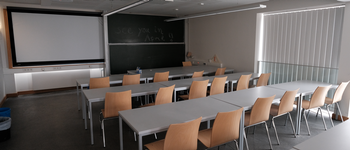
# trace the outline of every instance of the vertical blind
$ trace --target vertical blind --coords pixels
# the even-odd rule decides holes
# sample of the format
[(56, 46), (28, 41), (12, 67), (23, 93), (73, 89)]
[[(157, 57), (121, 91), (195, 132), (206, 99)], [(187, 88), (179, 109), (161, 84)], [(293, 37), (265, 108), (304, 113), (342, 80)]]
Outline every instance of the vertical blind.
[(264, 73), (271, 72), (270, 84), (274, 84), (293, 81), (304, 80), (309, 80), (326, 82), (331, 83), (336, 83), (338, 68), (338, 63), (340, 52), (340, 42), (342, 29), (344, 9), (344, 5), (341, 6), (294, 11), (270, 14), (264, 14), (262, 21), (262, 39), (259, 62), (259, 72)]

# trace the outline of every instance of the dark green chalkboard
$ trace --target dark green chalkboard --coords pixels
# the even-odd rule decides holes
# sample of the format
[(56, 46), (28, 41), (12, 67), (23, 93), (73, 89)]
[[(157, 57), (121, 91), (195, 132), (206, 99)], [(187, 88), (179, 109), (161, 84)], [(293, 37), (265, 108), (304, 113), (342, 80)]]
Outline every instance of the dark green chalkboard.
[(154, 16), (142, 15), (120, 14), (114, 14), (108, 17), (108, 37), (109, 43), (157, 43), (180, 42), (184, 42), (184, 20), (169, 22), (163, 21), (173, 17)]
[(185, 44), (167, 44), (165, 45), (114, 45), (110, 46), (110, 56), (111, 74), (117, 74), (126, 73), (127, 70), (135, 70), (138, 65), (142, 69), (172, 67), (182, 66), (182, 63), (185, 59)]

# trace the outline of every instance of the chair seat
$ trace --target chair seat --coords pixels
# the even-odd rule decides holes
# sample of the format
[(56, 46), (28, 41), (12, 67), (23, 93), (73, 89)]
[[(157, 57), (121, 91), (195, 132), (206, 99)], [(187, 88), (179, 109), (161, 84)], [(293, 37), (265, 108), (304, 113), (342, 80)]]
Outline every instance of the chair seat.
[[(302, 108), (305, 109), (310, 109), (308, 108), (310, 104), (310, 101), (306, 100), (303, 100), (302, 103)], [(298, 102), (296, 101), (294, 103), (296, 106)]]
[(333, 104), (333, 99), (326, 97), (325, 102), (327, 104)]
[(249, 124), (250, 118), (250, 114), (251, 116), (250, 112), (246, 112), (245, 115), (244, 126), (248, 126)]
[(278, 115), (279, 105), (275, 105), (273, 104), (271, 105), (270, 114), (272, 116), (277, 116)]
[(107, 117), (109, 116), (106, 117), (105, 113), (105, 109), (101, 109), (102, 114), (104, 119), (118, 117), (119, 116), (119, 112), (117, 116), (111, 116)]
[(150, 150), (163, 150), (164, 148), (164, 142), (165, 140), (164, 139), (162, 140), (157, 141), (144, 145), (146, 147)]
[(189, 99), (189, 95), (180, 95), (179, 97), (184, 100), (188, 100)]
[(139, 107), (144, 107), (153, 106), (156, 104), (154, 103), (148, 103), (150, 104), (146, 104)]
[(199, 131), (198, 136), (198, 140), (200, 140), (206, 147), (210, 147), (211, 137), (212, 133), (212, 129), (207, 129)]

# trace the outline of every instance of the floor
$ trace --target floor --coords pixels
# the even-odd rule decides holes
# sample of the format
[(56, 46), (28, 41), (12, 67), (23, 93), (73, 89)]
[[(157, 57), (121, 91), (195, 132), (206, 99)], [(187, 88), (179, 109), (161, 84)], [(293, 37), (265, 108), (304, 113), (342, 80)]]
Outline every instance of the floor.
[[(8, 98), (3, 107), (7, 107), (11, 108), (11, 116), (12, 120), (11, 133), (11, 139), (6, 141), (0, 142), (0, 150), (34, 150), (43, 149), (47, 150), (64, 149), (86, 150), (101, 149), (119, 149), (119, 127), (118, 120), (109, 120), (105, 122), (106, 134), (106, 148), (103, 148), (102, 135), (98, 119), (98, 115), (101, 108), (103, 108), (103, 103), (95, 104), (93, 106), (95, 145), (90, 145), (90, 131), (84, 129), (84, 123), (82, 117), (82, 112), (77, 110), (77, 95), (75, 89), (66, 91), (26, 95), (21, 96), (14, 98)], [(274, 150), (288, 150), (305, 140), (325, 131), (320, 117), (316, 118), (315, 113), (311, 113), (308, 119), (311, 131), (311, 136), (307, 135), (306, 125), (303, 120), (300, 133), (295, 139), (289, 122), (285, 127), (284, 124), (285, 117), (276, 118), (276, 124), (281, 144), (278, 146), (273, 128), (269, 128), (269, 130)], [(250, 150), (258, 150), (269, 149), (269, 146), (264, 126), (261, 125), (256, 128), (255, 134), (251, 134), (253, 130), (249, 130), (247, 136)], [(123, 125), (124, 145), (124, 150), (136, 150), (138, 146), (134, 139), (132, 130), (124, 123)], [(221, 146), (220, 150), (236, 149), (233, 141), (225, 146)], [(155, 141), (154, 135), (150, 135), (143, 138), (143, 143), (149, 143)], [(157, 134), (159, 140), (165, 138), (165, 132)], [(204, 150), (205, 146), (198, 141), (198, 150)], [(325, 118), (328, 127), (332, 128), (327, 114)], [(133, 107), (137, 107), (140, 102), (133, 100)], [(200, 129), (204, 129), (207, 123), (202, 123)], [(336, 126), (341, 121), (334, 121)], [(292, 117), (295, 118), (293, 112)]]

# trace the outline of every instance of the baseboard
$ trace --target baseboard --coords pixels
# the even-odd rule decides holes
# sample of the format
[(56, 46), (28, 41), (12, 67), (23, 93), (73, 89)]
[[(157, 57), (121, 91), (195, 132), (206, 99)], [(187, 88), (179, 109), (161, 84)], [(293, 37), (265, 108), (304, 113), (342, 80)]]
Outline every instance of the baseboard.
[(5, 96), (0, 103), (0, 109), (2, 107), (5, 102), (7, 98), (7, 96)]
[(34, 94), (39, 93), (54, 92), (59, 91), (69, 90), (76, 89), (76, 86), (72, 87), (68, 87), (60, 88), (51, 89), (37, 90), (25, 91), (21, 91), (17, 93), (17, 97), (19, 95)]
[[(338, 120), (341, 121), (341, 118), (339, 114), (337, 119), (335, 119), (336, 114), (333, 113), (332, 116), (333, 121), (334, 120)], [(349, 119), (348, 117), (344, 116), (343, 117), (344, 122), (345, 121)]]

